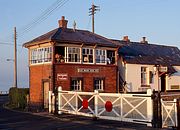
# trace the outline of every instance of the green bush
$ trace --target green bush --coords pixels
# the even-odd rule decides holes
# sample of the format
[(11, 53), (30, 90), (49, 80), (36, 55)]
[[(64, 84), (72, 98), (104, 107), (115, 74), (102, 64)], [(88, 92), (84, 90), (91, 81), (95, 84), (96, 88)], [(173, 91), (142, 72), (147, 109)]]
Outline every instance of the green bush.
[(27, 96), (29, 93), (29, 88), (10, 88), (9, 93), (9, 105), (14, 108), (18, 108), (25, 109), (27, 105)]

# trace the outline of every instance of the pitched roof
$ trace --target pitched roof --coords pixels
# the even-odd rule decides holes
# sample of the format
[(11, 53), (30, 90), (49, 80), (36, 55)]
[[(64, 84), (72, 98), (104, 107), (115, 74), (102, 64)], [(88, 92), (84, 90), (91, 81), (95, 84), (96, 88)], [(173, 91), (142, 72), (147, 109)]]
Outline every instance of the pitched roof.
[(86, 44), (93, 45), (97, 44), (99, 46), (118, 47), (116, 46), (118, 45), (113, 42), (115, 41), (112, 41), (102, 36), (96, 34), (89, 31), (83, 30), (77, 30), (76, 28), (75, 32), (73, 29), (65, 28), (57, 28), (49, 32), (34, 39), (33, 40), (23, 44), (24, 47), (26, 47), (37, 44), (38, 43), (45, 41), (53, 41), (60, 42), (75, 43)]
[[(152, 64), (169, 65), (180, 65), (180, 50), (176, 47), (160, 45), (151, 44), (147, 44), (136, 42), (130, 42), (118, 41), (122, 46), (123, 43), (123, 45), (119, 50), (119, 54), (123, 56), (123, 58), (127, 63), (138, 64)], [(116, 41), (118, 40), (114, 40)]]

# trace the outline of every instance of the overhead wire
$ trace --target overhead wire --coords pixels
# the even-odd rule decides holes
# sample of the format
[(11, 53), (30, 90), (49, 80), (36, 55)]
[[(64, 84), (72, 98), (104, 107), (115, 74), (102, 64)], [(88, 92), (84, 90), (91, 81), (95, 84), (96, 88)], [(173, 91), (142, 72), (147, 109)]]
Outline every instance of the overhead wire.
[[(53, 12), (59, 8), (60, 8), (68, 2), (70, 0), (56, 0), (53, 4), (44, 11), (43, 12), (40, 16), (32, 20), (32, 22), (21, 28), (20, 29), (18, 32), (18, 33), (17, 37), (19, 38), (24, 36), (25, 34), (26, 33), (30, 31), (34, 27), (48, 18)], [(0, 40), (0, 43), (1, 45), (14, 46), (14, 44), (10, 42), (1, 42)], [(21, 46), (22, 48), (22, 45), (18, 44), (17, 45), (17, 46)]]
[(51, 10), (52, 10), (52, 8), (58, 4), (58, 3), (62, 1), (58, 0), (54, 3), (48, 8), (38, 17), (33, 19), (32, 22), (31, 22), (21, 29), (20, 28), (20, 32), (21, 30), (24, 31), (25, 29), (25, 31), (29, 29), (32, 25), (37, 23), (37, 21), (38, 21)]
[[(13, 43), (5, 42), (0, 42), (1, 45), (14, 46), (14, 44)], [(17, 44), (17, 46), (21, 46), (23, 45)]]
[(47, 9), (37, 18), (32, 21), (34, 22), (32, 22), (22, 29), (21, 30), (23, 31), (19, 31), (19, 34), (21, 34), (17, 37), (21, 37), (27, 32), (28, 32), (34, 27), (38, 24), (42, 22), (48, 18), (55, 10), (61, 7), (69, 1), (70, 0), (58, 0), (54, 3)]

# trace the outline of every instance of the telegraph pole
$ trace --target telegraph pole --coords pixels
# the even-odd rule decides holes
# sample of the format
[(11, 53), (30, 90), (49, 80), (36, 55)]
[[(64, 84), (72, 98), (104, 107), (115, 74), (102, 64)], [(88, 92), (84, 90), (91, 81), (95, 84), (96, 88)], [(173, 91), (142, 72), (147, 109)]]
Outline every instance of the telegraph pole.
[(14, 87), (17, 88), (17, 38), (16, 27), (14, 27)]
[(92, 16), (92, 31), (94, 34), (94, 13), (95, 15), (96, 11), (100, 11), (99, 6), (95, 6), (93, 3), (91, 8), (88, 9), (90, 10), (89, 13), (90, 13), (89, 16)]

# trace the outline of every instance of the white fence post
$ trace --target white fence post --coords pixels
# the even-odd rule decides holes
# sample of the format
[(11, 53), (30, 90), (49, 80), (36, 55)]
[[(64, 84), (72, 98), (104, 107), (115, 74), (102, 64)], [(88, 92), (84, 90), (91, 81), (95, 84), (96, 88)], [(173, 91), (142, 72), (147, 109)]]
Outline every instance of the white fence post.
[(52, 109), (51, 105), (52, 105), (51, 99), (52, 91), (49, 91), (48, 95), (49, 93), (48, 97), (49, 95), (49, 113), (51, 113)]
[(56, 112), (55, 111), (55, 96), (53, 92), (52, 94), (52, 113)]
[[(152, 121), (153, 117), (153, 102), (151, 97), (147, 97), (147, 117), (149, 121)], [(150, 89), (147, 90), (147, 95), (150, 96), (152, 95), (152, 90)], [(150, 124), (150, 123), (146, 125), (151, 126), (152, 126), (152, 123)]]
[(76, 115), (78, 111), (78, 94), (79, 93), (75, 92), (75, 103), (76, 101), (75, 105)]
[(95, 117), (99, 116), (98, 115), (98, 97), (99, 93), (98, 90), (94, 90), (95, 98), (94, 96), (95, 102), (94, 106), (95, 108)]
[(58, 114), (62, 114), (61, 110), (62, 102), (62, 96), (61, 98), (62, 91), (62, 87), (60, 85), (58, 88)]
[(178, 122), (177, 111), (178, 113), (176, 105), (177, 103), (177, 99), (174, 99), (174, 105), (173, 103), (174, 107), (175, 120), (175, 127), (179, 126), (178, 125)]

